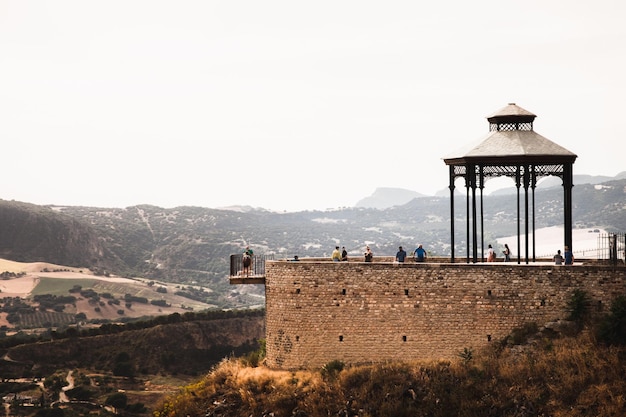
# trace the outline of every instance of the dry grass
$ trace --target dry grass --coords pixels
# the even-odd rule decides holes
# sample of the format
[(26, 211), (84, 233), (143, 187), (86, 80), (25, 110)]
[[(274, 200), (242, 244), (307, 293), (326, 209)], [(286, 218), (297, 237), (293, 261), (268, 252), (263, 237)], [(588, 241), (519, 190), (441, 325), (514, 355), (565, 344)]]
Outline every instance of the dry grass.
[(507, 348), (477, 353), (470, 361), (440, 362), (389, 363), (345, 368), (334, 373), (312, 371), (282, 371), (249, 367), (234, 359), (225, 360), (203, 379), (165, 400), (154, 414), (158, 417), (199, 416), (245, 417), (252, 416), (359, 416), (363, 417), (386, 416), (477, 416), (517, 417), (532, 416), (626, 416), (626, 381), (623, 377), (626, 370), (626, 351), (622, 348), (599, 347), (590, 336), (584, 334), (578, 337), (542, 341), (532, 346)]

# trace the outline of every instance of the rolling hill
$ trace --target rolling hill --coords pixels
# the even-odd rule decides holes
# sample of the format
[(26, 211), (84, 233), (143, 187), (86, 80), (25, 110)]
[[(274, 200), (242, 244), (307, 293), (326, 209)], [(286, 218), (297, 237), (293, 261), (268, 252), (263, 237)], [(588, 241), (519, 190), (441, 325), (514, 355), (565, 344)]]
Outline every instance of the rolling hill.
[[(7, 232), (0, 234), (0, 257), (23, 262), (46, 262), (80, 268), (98, 275), (114, 275), (127, 278), (139, 277), (152, 281), (204, 289), (205, 294), (195, 294), (196, 300), (223, 308), (237, 308), (258, 304), (263, 292), (261, 286), (230, 287), (228, 280), (230, 255), (240, 253), (247, 244), (251, 245), (256, 254), (271, 254), (276, 258), (307, 257), (327, 257), (336, 245), (346, 246), (351, 256), (360, 256), (365, 243), (370, 245), (376, 255), (392, 255), (400, 244), (410, 249), (421, 243), (434, 256), (449, 256), (450, 227), (449, 212), (450, 203), (447, 197), (417, 197), (404, 204), (385, 209), (358, 208), (290, 213), (276, 213), (260, 209), (238, 210), (234, 208), (227, 210), (196, 207), (180, 207), (168, 209), (147, 205), (119, 208), (39, 206), (16, 202), (0, 201), (0, 223)], [(577, 184), (573, 191), (573, 216), (575, 228), (596, 228), (619, 233), (626, 231), (626, 179), (617, 179), (596, 184)], [(516, 198), (510, 195), (486, 195), (484, 199), (485, 239), (490, 242), (516, 233)], [(535, 193), (535, 212), (537, 229), (562, 225), (562, 187), (538, 188)], [(457, 253), (464, 253), (465, 196), (460, 196), (456, 204), (455, 221)]]

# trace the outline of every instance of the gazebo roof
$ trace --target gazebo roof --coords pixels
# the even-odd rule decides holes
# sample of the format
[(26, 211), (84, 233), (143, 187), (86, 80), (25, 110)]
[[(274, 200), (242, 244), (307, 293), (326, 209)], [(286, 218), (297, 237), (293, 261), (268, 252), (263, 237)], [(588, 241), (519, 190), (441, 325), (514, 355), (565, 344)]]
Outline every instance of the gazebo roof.
[(446, 165), (457, 165), (469, 162), (475, 163), (480, 162), (530, 162), (538, 162), (543, 163), (550, 162), (557, 163), (572, 162), (576, 159), (577, 155), (533, 131), (492, 131), (478, 143), (452, 153), (443, 158)]
[(497, 119), (501, 119), (505, 117), (511, 117), (526, 118), (532, 120), (536, 117), (536, 115), (518, 106), (514, 103), (509, 103), (509, 104), (486, 118), (490, 121)]
[[(574, 153), (540, 135), (533, 130), (495, 130), (490, 132), (477, 143), (472, 144), (456, 151), (444, 157), (444, 162), (448, 165), (463, 165), (467, 163), (480, 164), (501, 164), (510, 165), (514, 164), (537, 163), (545, 164), (550, 163), (556, 164), (567, 163), (573, 163), (578, 156)], [(536, 116), (511, 102), (509, 105), (488, 117), (490, 123), (509, 122), (513, 119), (522, 122), (531, 122)]]

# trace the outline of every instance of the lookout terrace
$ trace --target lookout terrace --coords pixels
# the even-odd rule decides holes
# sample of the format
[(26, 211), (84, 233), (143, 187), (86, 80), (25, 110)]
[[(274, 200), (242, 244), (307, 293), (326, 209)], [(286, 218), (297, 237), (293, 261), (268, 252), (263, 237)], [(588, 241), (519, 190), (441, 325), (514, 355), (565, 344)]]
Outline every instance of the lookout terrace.
[[(266, 306), (266, 361), (269, 366), (286, 369), (318, 367), (336, 359), (350, 364), (382, 362), (392, 360), (451, 359), (468, 349), (479, 349), (500, 341), (516, 329), (530, 322), (540, 327), (570, 317), (568, 305), (576, 291), (583, 291), (587, 297), (589, 311), (596, 314), (606, 312), (615, 298), (625, 294), (624, 239), (615, 234), (607, 238), (610, 262), (577, 259), (573, 265), (555, 265), (548, 260), (535, 257), (534, 191), (539, 177), (556, 176), (563, 180), (563, 248), (572, 249), (572, 207), (573, 165), (577, 155), (536, 133), (533, 126), (535, 115), (513, 103), (509, 104), (489, 117), (489, 132), (479, 144), (450, 154), (443, 161), (449, 166), (450, 194), (450, 256), (446, 258), (428, 258), (427, 262), (395, 264), (393, 257), (378, 257), (372, 262), (351, 259), (347, 262), (333, 262), (329, 259), (305, 258), (297, 260), (274, 260), (267, 256), (243, 276), (237, 266), (240, 261), (236, 254), (231, 257), (231, 284), (265, 284)], [(517, 189), (517, 258), (509, 262), (484, 262), (484, 226), (482, 206), (483, 189), (490, 178), (511, 177)], [(464, 183), (465, 245), (459, 249), (455, 243), (455, 207), (457, 183)], [(466, 251), (464, 256), (458, 257), (456, 251)]]
[[(450, 263), (443, 258), (430, 260), (439, 262), (394, 264), (393, 259), (381, 257), (370, 263), (357, 261), (335, 262), (326, 259), (270, 260), (265, 263), (265, 278), (258, 277), (253, 281), (265, 283), (266, 307), (266, 345), (268, 366), (286, 369), (320, 367), (332, 360), (340, 360), (349, 364), (382, 362), (390, 360), (453, 359), (466, 349), (478, 349), (499, 341), (526, 323), (536, 323), (539, 327), (569, 317), (568, 303), (576, 290), (583, 290), (589, 297), (591, 311), (606, 312), (612, 300), (626, 291), (624, 266), (603, 265), (597, 262), (580, 263), (570, 266), (553, 265), (547, 262), (529, 264), (501, 263), (478, 264)], [(231, 283), (246, 282), (234, 276)]]

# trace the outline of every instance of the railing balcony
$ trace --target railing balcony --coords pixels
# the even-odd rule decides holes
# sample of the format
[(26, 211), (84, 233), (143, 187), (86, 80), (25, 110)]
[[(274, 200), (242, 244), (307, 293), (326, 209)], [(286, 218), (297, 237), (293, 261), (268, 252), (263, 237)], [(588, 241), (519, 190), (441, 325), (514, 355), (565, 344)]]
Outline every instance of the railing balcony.
[(265, 264), (266, 260), (274, 260), (274, 255), (253, 255), (251, 258), (251, 262), (248, 268), (244, 268), (243, 258), (243, 254), (230, 255), (230, 284), (260, 284), (265, 282)]

